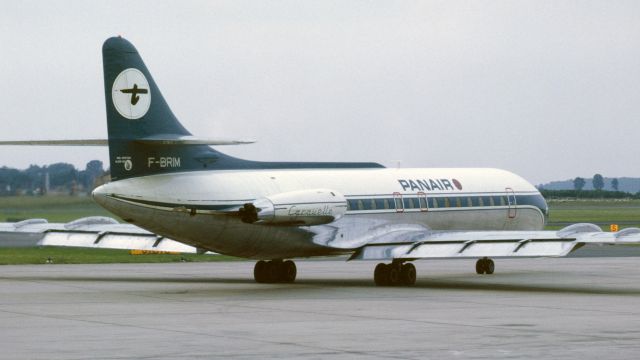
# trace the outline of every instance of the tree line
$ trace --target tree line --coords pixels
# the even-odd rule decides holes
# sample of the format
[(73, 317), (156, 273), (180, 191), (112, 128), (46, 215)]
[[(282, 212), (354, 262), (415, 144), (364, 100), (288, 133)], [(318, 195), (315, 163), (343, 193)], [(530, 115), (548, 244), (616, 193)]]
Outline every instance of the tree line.
[[(31, 195), (43, 195), (49, 193), (66, 194), (89, 193), (97, 186), (109, 181), (109, 172), (103, 168), (103, 161), (93, 160), (87, 163), (84, 170), (76, 169), (73, 165), (66, 163), (56, 163), (44, 166), (32, 165), (24, 170), (5, 167), (0, 167), (0, 196)], [(545, 198), (583, 198), (587, 199), (594, 198), (631, 198), (640, 199), (640, 192), (634, 194), (626, 192), (619, 191), (619, 182), (617, 178), (612, 178), (610, 184), (613, 191), (603, 190), (605, 186), (604, 177), (600, 174), (596, 174), (590, 180), (595, 190), (583, 190), (588, 180), (579, 176), (573, 179), (573, 189), (557, 190), (544, 189), (542, 185), (538, 186), (541, 193)]]
[(92, 160), (87, 163), (84, 170), (76, 169), (73, 165), (66, 163), (56, 163), (44, 166), (32, 165), (29, 168), (22, 170), (6, 167), (0, 167), (0, 196), (31, 195), (43, 195), (49, 193), (57, 193), (74, 194), (83, 192), (88, 193), (101, 184), (108, 181), (108, 172), (103, 167), (102, 161), (96, 160)]
[(595, 174), (591, 180), (592, 185), (594, 190), (583, 190), (587, 183), (587, 179), (580, 177), (573, 178), (573, 190), (548, 190), (541, 187), (539, 189), (542, 195), (546, 198), (576, 198), (595, 199), (599, 198), (614, 199), (631, 198), (636, 199), (640, 199), (640, 191), (634, 194), (622, 191), (619, 190), (619, 180), (616, 178), (611, 179), (610, 185), (613, 190), (603, 190), (605, 186), (604, 177), (600, 174)]

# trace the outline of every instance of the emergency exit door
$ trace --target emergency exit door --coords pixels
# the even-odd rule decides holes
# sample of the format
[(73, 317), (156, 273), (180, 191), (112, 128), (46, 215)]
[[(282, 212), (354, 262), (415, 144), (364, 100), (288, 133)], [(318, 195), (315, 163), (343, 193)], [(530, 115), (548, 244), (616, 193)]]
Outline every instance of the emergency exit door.
[(508, 208), (507, 215), (508, 219), (514, 219), (517, 215), (517, 201), (515, 193), (513, 189), (511, 188), (506, 188), (507, 202)]

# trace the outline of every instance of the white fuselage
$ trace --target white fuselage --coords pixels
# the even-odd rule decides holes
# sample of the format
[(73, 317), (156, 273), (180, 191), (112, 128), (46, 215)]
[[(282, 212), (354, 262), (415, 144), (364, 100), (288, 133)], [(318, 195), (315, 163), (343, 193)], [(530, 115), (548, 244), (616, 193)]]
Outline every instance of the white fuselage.
[[(393, 169), (377, 168), (372, 169), (229, 170), (201, 171), (155, 175), (116, 181), (103, 185), (94, 191), (94, 197), (98, 203), (123, 219), (155, 233), (204, 249), (231, 255), (261, 259), (288, 258), (347, 253), (372, 241), (383, 242), (408, 241), (407, 236), (413, 232), (418, 236), (432, 230), (540, 230), (544, 226), (547, 206), (537, 189), (520, 177), (509, 172), (495, 169)], [(239, 208), (258, 199), (284, 193), (317, 188), (331, 189), (347, 198), (348, 208), (345, 215), (330, 223), (312, 226), (281, 226), (242, 222), (237, 215)], [(401, 238), (393, 236), (396, 229)]]

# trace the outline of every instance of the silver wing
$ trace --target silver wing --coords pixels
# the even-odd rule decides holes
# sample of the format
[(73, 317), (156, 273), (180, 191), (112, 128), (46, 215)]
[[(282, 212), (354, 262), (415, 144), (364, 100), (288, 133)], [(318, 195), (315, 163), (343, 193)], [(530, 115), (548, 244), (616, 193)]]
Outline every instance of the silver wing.
[[(640, 244), (640, 228), (628, 228), (618, 232), (604, 232), (595, 224), (574, 224), (557, 231), (426, 231), (420, 237), (414, 232), (410, 234), (411, 241), (401, 242), (396, 241), (388, 242), (382, 237), (381, 241), (373, 241), (356, 250), (349, 260), (406, 260), (448, 258), (484, 258), (555, 257), (566, 256), (586, 245), (621, 245)], [(611, 256), (619, 256), (619, 253), (612, 253)]]
[[(350, 260), (399, 260), (472, 258), (565, 257), (586, 245), (623, 245), (640, 244), (640, 228), (628, 228), (618, 232), (604, 232), (595, 224), (575, 224), (558, 231), (430, 231), (423, 228), (392, 228), (372, 233), (368, 243), (354, 250)], [(16, 223), (0, 223), (0, 247), (59, 246), (98, 248), (149, 250), (188, 253), (200, 253), (204, 251), (168, 238), (165, 238), (130, 224), (121, 224), (112, 218), (104, 217), (86, 217), (65, 224), (49, 223), (43, 219), (31, 219)], [(599, 251), (599, 256), (620, 256), (621, 252)], [(635, 250), (640, 256), (640, 245)]]
[(0, 223), (0, 246), (5, 247), (61, 246), (95, 248), (143, 250), (189, 253), (203, 252), (196, 248), (167, 238), (162, 237), (130, 224), (121, 224), (109, 217), (86, 217), (65, 224), (55, 223), (49, 223), (43, 219), (32, 219), (14, 223)]

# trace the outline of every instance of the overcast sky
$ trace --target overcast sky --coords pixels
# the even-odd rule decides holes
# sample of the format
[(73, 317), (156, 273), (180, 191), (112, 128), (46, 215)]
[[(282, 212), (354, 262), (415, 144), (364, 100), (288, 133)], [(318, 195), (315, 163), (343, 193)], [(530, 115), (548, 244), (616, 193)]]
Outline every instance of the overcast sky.
[[(519, 174), (535, 184), (578, 176), (590, 177), (598, 171), (605, 176), (640, 176), (640, 1), (262, 1), (0, 1), (0, 139), (46, 139), (107, 138), (101, 52), (104, 39), (119, 34), (135, 44), (173, 110), (189, 130), (199, 136), (255, 138), (258, 144), (218, 149), (233, 155), (257, 160), (374, 161), (390, 166), (415, 167), (500, 167)], [(108, 164), (107, 148), (4, 147), (0, 149), (0, 165), (22, 168), (62, 161), (84, 168), (87, 161), (98, 158)]]

